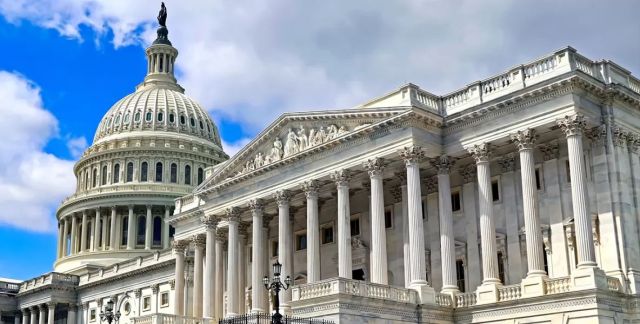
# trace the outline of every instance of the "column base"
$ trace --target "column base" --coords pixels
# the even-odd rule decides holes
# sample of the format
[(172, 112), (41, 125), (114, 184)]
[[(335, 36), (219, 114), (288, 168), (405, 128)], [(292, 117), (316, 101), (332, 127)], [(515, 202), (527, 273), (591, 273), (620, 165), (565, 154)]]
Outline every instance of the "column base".
[(533, 275), (525, 278), (521, 281), (521, 291), (522, 297), (531, 297), (542, 296), (546, 294), (545, 287), (545, 279), (547, 279), (547, 275)]
[(603, 271), (599, 268), (595, 267), (587, 267), (583, 268), (578, 268), (571, 274), (572, 290), (600, 289), (605, 290), (609, 289), (608, 288), (607, 281), (607, 277)]
[(435, 304), (435, 295), (436, 293), (434, 288), (432, 288), (426, 281), (423, 283), (412, 283), (409, 288), (415, 290), (418, 294), (419, 304)]
[(441, 289), (441, 293), (450, 295), (453, 297), (457, 294), (461, 293), (460, 292), (457, 286), (446, 286)]
[(498, 288), (502, 286), (500, 282), (489, 282), (485, 283), (477, 287), (476, 293), (477, 301), (477, 305), (493, 303), (497, 302), (499, 298)]

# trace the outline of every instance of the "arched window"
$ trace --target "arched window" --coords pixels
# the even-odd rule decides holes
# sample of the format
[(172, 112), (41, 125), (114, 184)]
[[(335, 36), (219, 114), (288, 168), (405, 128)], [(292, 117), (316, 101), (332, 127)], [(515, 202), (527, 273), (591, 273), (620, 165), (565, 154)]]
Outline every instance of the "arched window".
[(130, 114), (128, 113), (126, 113), (124, 119), (124, 123), (129, 123), (130, 118)]
[(122, 228), (121, 235), (121, 245), (127, 245), (128, 243), (128, 216), (124, 216), (123, 218), (122, 216), (121, 230)]
[(204, 129), (203, 123), (204, 122), (200, 121), (199, 122), (200, 129)]
[(163, 120), (163, 113), (161, 112), (160, 111), (157, 115), (157, 120), (160, 122), (164, 121)]
[(89, 170), (85, 171), (85, 188), (86, 190), (90, 189), (90, 186), (91, 182), (90, 184), (89, 174)]
[(199, 185), (203, 182), (204, 178), (204, 173), (202, 168), (198, 168), (197, 175), (197, 184)]
[(178, 164), (172, 163), (170, 167), (170, 182), (173, 183), (177, 183), (177, 165)]
[(195, 127), (195, 121), (193, 117), (190, 118), (190, 123), (191, 127)]
[(156, 168), (155, 173), (156, 173), (155, 177), (155, 181), (158, 182), (162, 182), (163, 166), (161, 162), (159, 162), (156, 164)]
[(142, 162), (141, 167), (140, 176), (140, 180), (141, 182), (145, 182), (148, 181), (148, 163), (146, 162)]
[(101, 181), (101, 185), (106, 185), (107, 181), (107, 166), (103, 166), (102, 168)]
[(186, 119), (184, 115), (181, 115), (180, 118), (180, 122), (183, 126), (186, 122)]
[(120, 115), (117, 115), (115, 120), (114, 125), (116, 125), (120, 123)]
[(191, 184), (191, 167), (188, 165), (185, 166), (184, 175), (184, 184), (189, 185)]
[(92, 178), (92, 187), (96, 187), (98, 183), (97, 180), (98, 182), (97, 175), (97, 169), (95, 168), (93, 169)]
[(151, 111), (149, 111), (146, 114), (145, 119), (148, 123), (149, 122), (152, 120), (152, 115)]
[(127, 171), (126, 178), (126, 182), (130, 182), (133, 181), (133, 162), (129, 162), (127, 165)]
[(119, 182), (119, 178), (120, 168), (119, 164), (116, 163), (114, 167), (113, 174), (113, 183), (117, 183)]
[(170, 115), (169, 113), (169, 122), (173, 124), (174, 122), (175, 124), (175, 116), (172, 112)]
[(153, 221), (153, 240), (152, 244), (155, 245), (161, 245), (162, 237), (162, 219), (160, 216), (156, 216)]
[(139, 245), (144, 245), (145, 243), (146, 223), (146, 216), (138, 216), (137, 221), (138, 219), (137, 226), (137, 233), (136, 244)]
[(136, 122), (140, 122), (141, 116), (140, 112), (139, 111), (137, 112), (136, 113), (134, 117), (134, 121)]

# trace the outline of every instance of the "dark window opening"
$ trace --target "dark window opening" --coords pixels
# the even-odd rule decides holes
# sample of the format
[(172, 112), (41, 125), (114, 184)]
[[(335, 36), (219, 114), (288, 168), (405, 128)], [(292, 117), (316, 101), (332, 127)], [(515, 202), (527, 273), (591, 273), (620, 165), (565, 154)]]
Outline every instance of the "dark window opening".
[(113, 179), (113, 183), (117, 183), (119, 182), (119, 178), (120, 168), (119, 164), (115, 164), (114, 169)]
[(157, 120), (160, 122), (164, 121), (163, 120), (163, 113), (161, 112), (160, 111), (157, 115)]
[(569, 160), (565, 161), (565, 169), (567, 182), (570, 183), (571, 181), (571, 170)]
[(145, 244), (146, 224), (146, 217), (144, 216), (139, 216), (138, 219), (138, 226), (136, 244), (139, 245), (143, 245)]
[(175, 228), (171, 225), (169, 225), (169, 237), (172, 238), (175, 236)]
[(148, 123), (149, 122), (152, 120), (152, 114), (150, 111), (146, 113), (145, 119)]
[(142, 162), (141, 166), (140, 181), (143, 182), (147, 182), (148, 180), (148, 163), (146, 162)]
[(459, 192), (455, 192), (451, 194), (451, 198), (452, 210), (453, 212), (460, 211), (461, 209), (461, 199), (460, 194)]
[(177, 183), (177, 165), (178, 164), (172, 163), (170, 167), (170, 182), (173, 183)]
[(202, 168), (198, 168), (198, 173), (197, 177), (198, 179), (198, 183), (196, 184), (200, 185), (203, 182), (204, 178), (204, 173)]
[(153, 245), (161, 245), (162, 235), (162, 218), (158, 216), (153, 218)]
[(463, 260), (456, 260), (456, 265), (457, 285), (460, 292), (465, 292), (465, 272), (464, 267)]
[(357, 280), (364, 281), (365, 279), (365, 274), (363, 269), (356, 269), (352, 271), (352, 278), (353, 280)]
[(385, 212), (385, 228), (390, 229), (388, 228), (392, 228), (393, 224), (393, 214), (391, 209), (386, 209)]
[(355, 218), (350, 221), (350, 230), (351, 236), (356, 236), (360, 234), (360, 225), (359, 218)]
[(134, 163), (130, 162), (127, 165), (127, 169), (126, 182), (130, 182), (133, 181), (133, 164)]
[(535, 176), (536, 186), (537, 190), (541, 190), (542, 189), (541, 182), (540, 173), (540, 169), (535, 169)]
[(128, 216), (124, 216), (123, 218), (122, 216), (122, 220), (121, 229), (122, 227), (121, 236), (121, 245), (127, 245), (128, 243)]
[(334, 239), (333, 236), (334, 232), (333, 231), (333, 227), (326, 227), (322, 229), (322, 244), (324, 244), (333, 243)]
[(500, 281), (504, 284), (505, 282), (505, 273), (503, 256), (502, 252), (498, 252), (497, 254), (498, 264), (498, 273)]
[(272, 244), (272, 252), (271, 250), (272, 254), (272, 257), (277, 257), (278, 255), (278, 243), (277, 241), (273, 241)]
[(305, 234), (298, 234), (300, 235), (296, 235), (296, 249), (297, 251), (304, 250), (307, 248), (307, 235)]
[(102, 185), (106, 185), (107, 181), (107, 166), (103, 166), (102, 170), (101, 179), (101, 183)]
[(191, 183), (191, 167), (188, 165), (185, 166), (184, 175), (184, 182), (186, 185), (190, 185)]
[(500, 194), (498, 181), (496, 180), (497, 181), (492, 181), (491, 185), (492, 193), (492, 200), (495, 202), (500, 200)]
[(162, 181), (163, 175), (162, 177), (163, 171), (163, 166), (161, 162), (158, 162), (156, 165), (156, 172), (155, 181), (158, 182), (162, 182)]
[(172, 112), (170, 115), (169, 113), (169, 121), (170, 123), (174, 123), (175, 121), (175, 116)]

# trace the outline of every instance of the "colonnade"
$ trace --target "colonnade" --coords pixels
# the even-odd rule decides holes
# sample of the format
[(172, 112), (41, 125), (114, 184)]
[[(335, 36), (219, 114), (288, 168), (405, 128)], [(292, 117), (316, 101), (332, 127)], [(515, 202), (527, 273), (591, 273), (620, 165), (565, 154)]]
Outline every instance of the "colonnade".
[[(125, 206), (111, 206), (107, 208), (99, 207), (63, 216), (59, 221), (58, 236), (57, 259), (82, 253), (119, 250), (123, 248), (128, 250), (143, 248), (137, 246), (138, 240), (138, 216), (135, 212), (137, 205), (129, 205)], [(149, 250), (156, 248), (169, 248), (170, 238), (169, 225), (164, 222), (170, 215), (171, 206), (160, 206), (146, 205), (145, 222), (144, 249)], [(154, 233), (154, 217), (161, 217), (160, 244), (153, 238), (159, 234)], [(126, 230), (126, 245), (120, 244), (124, 241), (122, 237), (125, 224), (121, 222), (127, 216)], [(154, 215), (153, 211), (155, 207), (163, 208), (163, 216)], [(126, 207), (126, 215), (122, 212)]]
[[(406, 177), (402, 177), (403, 222), (406, 226), (405, 265), (406, 285), (421, 292), (427, 287), (422, 201), (420, 170), (420, 163), (426, 155), (419, 146), (405, 148), (398, 153), (406, 168)], [(556, 123), (564, 131), (568, 144), (576, 238), (578, 249), (578, 268), (590, 268), (596, 266), (586, 188), (586, 178), (582, 148), (582, 132), (587, 125), (581, 115), (561, 119)], [(213, 292), (222, 292), (222, 244), (217, 226), (218, 219), (211, 215), (201, 218), (207, 233), (197, 237), (195, 260), (194, 316), (221, 317), (222, 296)], [(543, 278), (547, 276), (544, 269), (542, 240), (533, 154), (536, 137), (534, 130), (524, 129), (509, 136), (520, 154), (520, 162), (528, 270), (527, 278)], [(491, 147), (487, 142), (466, 148), (476, 162), (478, 192), (482, 273), (482, 286), (501, 286), (499, 279), (490, 166)], [(450, 173), (456, 159), (443, 155), (429, 161), (438, 171), (439, 222), (442, 276), (442, 293), (459, 293), (456, 278), (456, 260), (451, 198)], [(371, 181), (370, 192), (371, 241), (370, 268), (371, 282), (384, 285), (389, 284), (387, 274), (387, 258), (382, 174), (385, 166), (383, 159), (373, 158), (363, 163)], [(228, 224), (228, 262), (225, 271), (227, 275), (227, 317), (242, 313), (240, 302), (244, 300), (240, 274), (244, 274), (239, 257), (245, 243), (241, 238), (240, 208), (230, 207), (223, 218)], [(335, 183), (337, 194), (337, 227), (338, 277), (351, 278), (352, 272), (349, 189), (350, 169), (340, 169), (330, 174), (330, 179)], [(318, 218), (318, 192), (320, 188), (318, 180), (308, 180), (300, 186), (306, 197), (307, 234), (306, 269), (308, 283), (320, 280), (320, 230)], [(278, 207), (278, 259), (282, 266), (282, 278), (293, 275), (293, 236), (289, 205), (292, 195), (289, 190), (278, 190), (272, 196)], [(263, 260), (267, 248), (263, 198), (247, 202), (252, 216), (253, 260)], [(266, 262), (252, 262), (252, 312), (268, 312), (261, 279), (267, 273)], [(184, 250), (186, 246), (184, 241), (173, 244), (176, 252), (176, 293), (184, 292)], [(281, 303), (286, 313), (291, 297), (289, 292), (281, 292)], [(203, 252), (206, 245), (206, 276), (202, 273)], [(177, 302), (175, 314), (184, 314), (184, 308)], [(184, 296), (176, 295), (177, 300), (183, 300)]]
[[(22, 315), (22, 324), (53, 324), (55, 320), (55, 312), (57, 303), (53, 302), (49, 302), (26, 308), (22, 309), (21, 313)], [(72, 305), (69, 305), (67, 319), (68, 319), (67, 324), (75, 324), (75, 320), (76, 306)], [(20, 316), (16, 315), (16, 324), (20, 324), (19, 317)]]

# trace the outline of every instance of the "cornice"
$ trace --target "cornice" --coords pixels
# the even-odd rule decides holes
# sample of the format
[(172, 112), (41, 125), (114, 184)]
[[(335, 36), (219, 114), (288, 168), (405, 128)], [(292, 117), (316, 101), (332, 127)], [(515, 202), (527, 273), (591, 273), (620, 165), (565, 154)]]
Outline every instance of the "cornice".
[(105, 278), (97, 279), (94, 281), (88, 282), (77, 287), (78, 290), (89, 288), (99, 285), (121, 280), (127, 278), (145, 274), (153, 271), (159, 269), (165, 268), (175, 264), (175, 258), (173, 258), (168, 260), (136, 269), (131, 271), (126, 272)]

